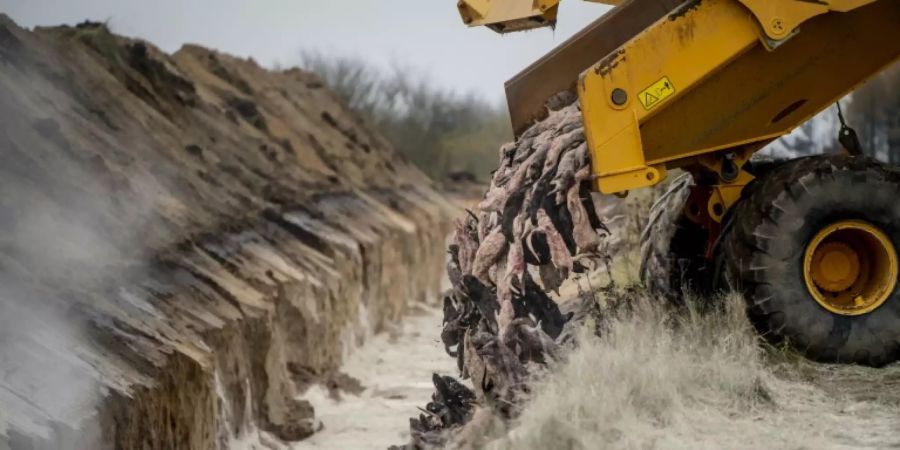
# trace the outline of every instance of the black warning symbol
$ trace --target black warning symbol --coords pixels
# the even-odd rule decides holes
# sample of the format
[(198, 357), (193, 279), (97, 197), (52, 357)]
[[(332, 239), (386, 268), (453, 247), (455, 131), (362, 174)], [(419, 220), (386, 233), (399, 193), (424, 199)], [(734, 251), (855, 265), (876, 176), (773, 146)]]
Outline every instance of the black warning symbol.
[(638, 97), (640, 102), (646, 110), (649, 110), (662, 102), (662, 101), (675, 94), (675, 89), (668, 77), (664, 77), (659, 80), (640, 93)]

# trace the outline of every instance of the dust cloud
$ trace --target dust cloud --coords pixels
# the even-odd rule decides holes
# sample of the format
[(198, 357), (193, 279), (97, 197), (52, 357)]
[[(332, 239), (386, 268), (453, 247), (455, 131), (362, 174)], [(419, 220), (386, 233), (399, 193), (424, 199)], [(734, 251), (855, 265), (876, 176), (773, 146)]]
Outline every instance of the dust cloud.
[(78, 359), (79, 348), (84, 346), (83, 324), (67, 319), (64, 310), (53, 305), (38, 293), (27, 289), (13, 290), (5, 287), (0, 294), (0, 377), (0, 404), (4, 405), (4, 416), (0, 415), (0, 435), (12, 432), (49, 439), (54, 436), (54, 426), (65, 424), (74, 429), (81, 428), (83, 421), (92, 417), (99, 395), (99, 388), (93, 368)]
[[(131, 266), (137, 265), (144, 243), (141, 236), (142, 218), (155, 207), (148, 194), (147, 202), (135, 202), (114, 218), (109, 200), (113, 194), (73, 161), (46, 161), (35, 171), (22, 163), (20, 155), (0, 139), (0, 149), (10, 163), (2, 169), (4, 197), (0, 201), (0, 394), (0, 437), (6, 437), (12, 446), (35, 439), (88, 442), (95, 430), (96, 407), (102, 396), (102, 373), (93, 365), (100, 357), (98, 348), (90, 339), (90, 316), (83, 309), (84, 291), (108, 292), (119, 286), (122, 278), (134, 275)], [(157, 192), (150, 185), (144, 192)], [(135, 177), (132, 184), (143, 178)]]

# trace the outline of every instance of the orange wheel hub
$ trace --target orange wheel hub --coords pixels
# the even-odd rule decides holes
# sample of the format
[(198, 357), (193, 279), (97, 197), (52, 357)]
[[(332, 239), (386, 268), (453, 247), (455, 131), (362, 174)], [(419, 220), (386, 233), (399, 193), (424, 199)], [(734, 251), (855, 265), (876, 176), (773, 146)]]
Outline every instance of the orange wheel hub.
[(898, 256), (893, 244), (886, 234), (876, 227), (866, 222), (854, 220), (848, 220), (835, 223), (824, 228), (815, 236), (806, 249), (804, 260), (804, 276), (809, 292), (820, 305), (834, 313), (844, 315), (860, 315), (873, 311), (887, 300), (897, 284), (898, 270)]

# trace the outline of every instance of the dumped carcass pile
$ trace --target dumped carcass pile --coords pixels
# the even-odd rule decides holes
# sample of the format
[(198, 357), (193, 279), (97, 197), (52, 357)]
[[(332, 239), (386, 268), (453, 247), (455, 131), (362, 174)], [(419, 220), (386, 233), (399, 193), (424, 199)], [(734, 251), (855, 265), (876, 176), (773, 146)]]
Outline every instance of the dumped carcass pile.
[(430, 448), (468, 441), (465, 427), (478, 428), (474, 416), (514, 418), (528, 390), (527, 381), (530, 366), (542, 366), (559, 353), (560, 346), (572, 339), (575, 311), (564, 313), (550, 295), (571, 277), (595, 267), (605, 259), (604, 238), (609, 232), (596, 213), (590, 189), (591, 167), (577, 103), (569, 102), (566, 106), (550, 111), (548, 118), (536, 124), (515, 142), (500, 148), (500, 165), (478, 210), (458, 225), (449, 252), (448, 274), (454, 288), (444, 300), (444, 328), (441, 336), (448, 353), (457, 359), (462, 378), (471, 380), (473, 391), (451, 377), (434, 376), (436, 391), (424, 414), (411, 421), (412, 441), (407, 448)]

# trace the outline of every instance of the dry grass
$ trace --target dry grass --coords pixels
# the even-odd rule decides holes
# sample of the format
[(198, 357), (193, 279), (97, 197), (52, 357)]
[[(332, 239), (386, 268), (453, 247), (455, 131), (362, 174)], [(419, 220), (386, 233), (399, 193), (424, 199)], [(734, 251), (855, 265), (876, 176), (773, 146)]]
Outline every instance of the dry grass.
[[(702, 313), (695, 307), (675, 312), (646, 297), (610, 321), (602, 338), (583, 331), (579, 345), (557, 366), (538, 377), (530, 404), (516, 422), (494, 435), (502, 436), (483, 447), (495, 449), (629, 449), (858, 448), (881, 448), (899, 440), (894, 431), (898, 415), (896, 378), (898, 369), (882, 371), (852, 367), (823, 366), (801, 361), (762, 346), (745, 316), (742, 299), (733, 295), (723, 299), (720, 308)], [(884, 396), (865, 395), (862, 386), (884, 388)], [(853, 378), (856, 388), (849, 388), (845, 380)], [(878, 386), (867, 385), (866, 379)]]

